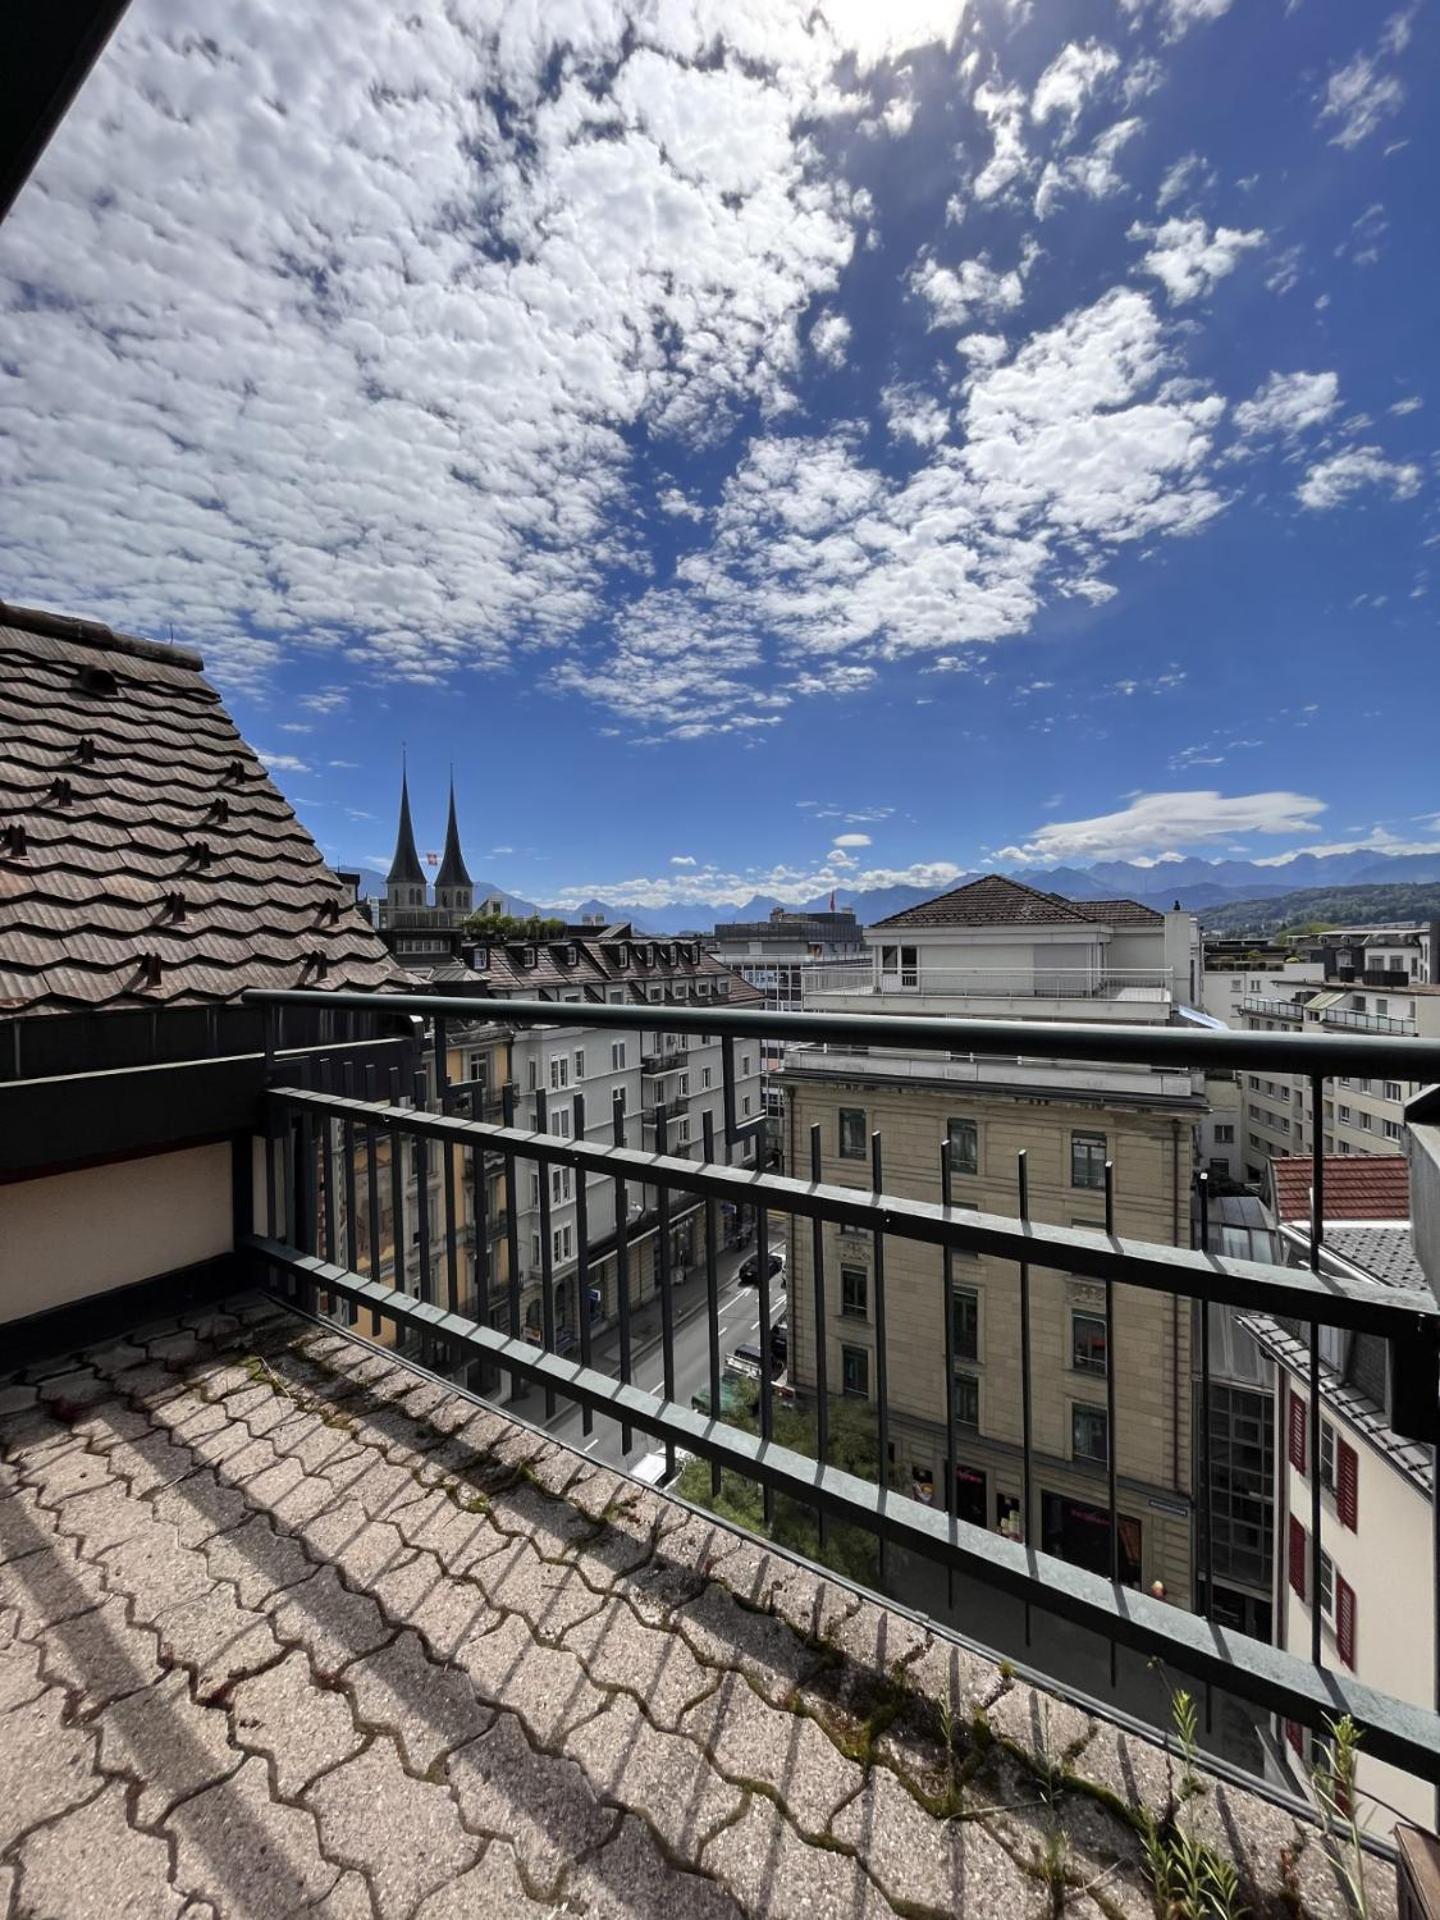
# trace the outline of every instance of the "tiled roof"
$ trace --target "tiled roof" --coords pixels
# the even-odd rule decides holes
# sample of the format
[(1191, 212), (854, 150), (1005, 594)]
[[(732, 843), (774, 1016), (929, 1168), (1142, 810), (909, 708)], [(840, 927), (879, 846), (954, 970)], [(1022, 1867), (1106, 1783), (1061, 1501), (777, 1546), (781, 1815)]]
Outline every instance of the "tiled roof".
[[(1325, 1155), (1324, 1160), (1324, 1208), (1327, 1221), (1408, 1220), (1410, 1213), (1408, 1162), (1404, 1155)], [(1308, 1156), (1271, 1159), (1270, 1165), (1274, 1211), (1279, 1222), (1301, 1221), (1309, 1219), (1312, 1161)]]
[(0, 1013), (39, 1013), (225, 1002), (250, 987), (375, 989), (400, 983), (397, 968), (204, 679), (198, 654), (112, 633), (101, 624), (0, 604)]
[[(477, 974), (495, 993), (524, 997), (541, 989), (565, 988), (602, 989), (609, 985), (629, 985), (637, 989), (637, 998), (645, 1000), (647, 987), (656, 984), (667, 990), (676, 982), (728, 981), (727, 1004), (737, 1006), (763, 1002), (763, 993), (701, 948), (693, 961), (687, 955), (687, 942), (633, 939), (614, 940), (604, 938), (494, 944), (488, 948), (488, 965)], [(647, 965), (638, 959), (637, 949), (653, 956)], [(533, 949), (536, 960), (527, 966), (524, 956)], [(567, 958), (573, 944), (576, 956), (573, 963)]]
[(1332, 1251), (1383, 1285), (1424, 1291), (1428, 1286), (1427, 1276), (1417, 1256), (1409, 1227), (1370, 1225), (1327, 1228), (1326, 1243)]
[(1045, 892), (1000, 874), (987, 875), (873, 924), (881, 928), (1079, 924), (1091, 923), (1160, 924), (1164, 916), (1134, 900), (1070, 900), (1058, 894)]

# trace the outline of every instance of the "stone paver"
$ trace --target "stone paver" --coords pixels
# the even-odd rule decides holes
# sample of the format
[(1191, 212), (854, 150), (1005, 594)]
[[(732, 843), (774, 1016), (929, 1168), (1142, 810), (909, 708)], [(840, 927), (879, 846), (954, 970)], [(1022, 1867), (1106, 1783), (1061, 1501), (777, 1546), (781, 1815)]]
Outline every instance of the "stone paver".
[(494, 1720), (494, 1709), (481, 1704), (465, 1674), (454, 1666), (439, 1664), (427, 1656), (419, 1636), (405, 1629), (392, 1643), (347, 1668), (343, 1679), (355, 1702), (356, 1713), (363, 1726), (393, 1733), (409, 1770), (427, 1775), (443, 1754), (483, 1733)]
[[(1174, 1767), (1163, 1748), (1006, 1677), (987, 1660), (708, 1517), (690, 1511), (351, 1340), (249, 1300), (0, 1379), (0, 1913), (208, 1920), (486, 1920), (561, 1920), (881, 1920), (890, 1915), (1140, 1920), (1151, 1910), (1135, 1820), (1168, 1809)], [(1294, 1920), (1342, 1920), (1344, 1894), (1313, 1828), (1209, 1777), (1179, 1818), (1239, 1863), (1253, 1912), (1299, 1911)], [(1376, 1866), (1369, 1911), (1392, 1920), (1394, 1879)], [(1063, 1878), (1045, 1848), (1064, 1838)]]
[(444, 1786), (419, 1780), (405, 1772), (393, 1740), (381, 1733), (363, 1753), (323, 1777), (308, 1792), (305, 1803), (316, 1811), (328, 1857), (366, 1873), (382, 1920), (404, 1920), (422, 1898), (469, 1868), (480, 1851), (480, 1842), (462, 1829), (453, 1797)]
[(467, 1829), (502, 1837), (513, 1850), (529, 1886), (555, 1897), (565, 1865), (610, 1837), (618, 1818), (614, 1807), (603, 1807), (584, 1769), (573, 1761), (533, 1750), (514, 1715), (501, 1714), (489, 1732), (449, 1757), (448, 1778)]
[(30, 1836), (20, 1850), (26, 1912), (52, 1920), (175, 1920), (185, 1902), (168, 1881), (169, 1851), (163, 1839), (137, 1830), (127, 1819), (124, 1786), (115, 1782), (90, 1802)]
[(231, 1721), (235, 1738), (247, 1749), (269, 1755), (274, 1762), (279, 1791), (285, 1798), (296, 1799), (319, 1773), (353, 1755), (363, 1742), (343, 1693), (316, 1686), (306, 1655), (296, 1650), (278, 1664), (239, 1682), (233, 1692)]

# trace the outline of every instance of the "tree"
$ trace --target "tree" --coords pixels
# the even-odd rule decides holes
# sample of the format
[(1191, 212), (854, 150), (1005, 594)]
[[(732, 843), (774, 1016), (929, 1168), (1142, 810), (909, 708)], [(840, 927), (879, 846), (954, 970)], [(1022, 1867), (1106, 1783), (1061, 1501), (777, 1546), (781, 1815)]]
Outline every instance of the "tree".
[(486, 914), (478, 912), (466, 917), (461, 924), (462, 932), (478, 941), (496, 944), (519, 941), (536, 942), (561, 938), (567, 933), (568, 923), (562, 918), (535, 915), (523, 918), (505, 914)]

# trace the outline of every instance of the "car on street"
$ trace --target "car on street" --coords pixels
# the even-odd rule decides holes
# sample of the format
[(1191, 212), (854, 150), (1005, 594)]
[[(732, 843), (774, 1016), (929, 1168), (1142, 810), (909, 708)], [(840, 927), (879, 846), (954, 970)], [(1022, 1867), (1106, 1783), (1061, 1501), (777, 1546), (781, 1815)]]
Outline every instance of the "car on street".
[[(750, 1256), (739, 1267), (738, 1278), (742, 1285), (758, 1285), (760, 1277), (760, 1257), (758, 1253)], [(768, 1274), (772, 1278), (778, 1275), (783, 1276), (786, 1266), (786, 1255), (783, 1247), (770, 1248)]]
[[(672, 1476), (667, 1474), (667, 1455), (663, 1448), (644, 1456), (630, 1471), (632, 1477), (652, 1486), (665, 1485)], [(695, 1456), (678, 1447), (675, 1451), (675, 1471), (674, 1478), (678, 1478), (683, 1469)]]

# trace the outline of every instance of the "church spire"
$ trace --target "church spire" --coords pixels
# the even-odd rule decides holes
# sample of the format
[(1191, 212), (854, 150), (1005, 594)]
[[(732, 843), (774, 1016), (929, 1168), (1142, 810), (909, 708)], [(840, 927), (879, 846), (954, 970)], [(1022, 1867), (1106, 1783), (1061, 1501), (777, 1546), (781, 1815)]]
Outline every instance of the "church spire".
[[(399, 827), (395, 852), (387, 879), (387, 891), (393, 895), (397, 887), (419, 887), (423, 891), (426, 886), (426, 878), (416, 849), (410, 810), (407, 773), (402, 760), (402, 786)], [(413, 904), (408, 901), (399, 904)]]
[(441, 890), (448, 889), (473, 890), (473, 883), (466, 867), (461, 850), (455, 803), (455, 795), (452, 770), (450, 785), (448, 819), (443, 857), (436, 881), (438, 899)]

